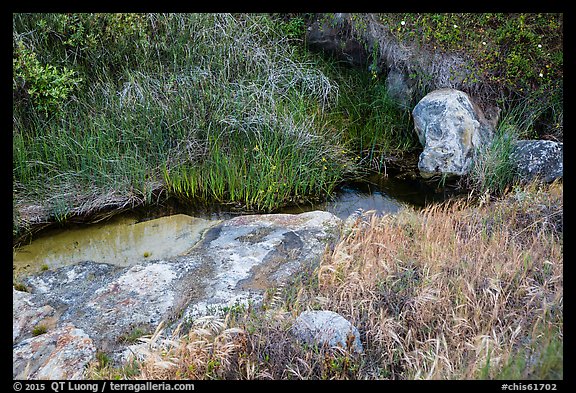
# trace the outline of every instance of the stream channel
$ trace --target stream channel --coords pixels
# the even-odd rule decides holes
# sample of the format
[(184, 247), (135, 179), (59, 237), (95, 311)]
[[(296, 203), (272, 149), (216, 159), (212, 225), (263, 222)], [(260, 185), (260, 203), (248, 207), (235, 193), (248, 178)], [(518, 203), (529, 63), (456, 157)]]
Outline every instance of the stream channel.
[[(129, 266), (145, 259), (165, 259), (185, 253), (200, 239), (204, 231), (219, 222), (242, 214), (215, 210), (210, 212), (179, 206), (161, 207), (142, 209), (119, 214), (103, 222), (92, 224), (72, 224), (62, 228), (53, 228), (40, 231), (29, 243), (13, 249), (13, 267), (15, 275), (31, 273), (86, 261), (113, 264), (119, 266)], [(438, 190), (419, 179), (407, 179), (377, 175), (372, 175), (362, 182), (346, 183), (338, 188), (333, 198), (323, 203), (281, 209), (278, 213), (288, 213), (292, 214), (315, 210), (323, 210), (331, 212), (343, 220), (360, 208), (366, 211), (374, 211), (378, 214), (395, 214), (408, 205), (418, 210), (432, 203), (442, 202), (453, 194), (445, 189)]]

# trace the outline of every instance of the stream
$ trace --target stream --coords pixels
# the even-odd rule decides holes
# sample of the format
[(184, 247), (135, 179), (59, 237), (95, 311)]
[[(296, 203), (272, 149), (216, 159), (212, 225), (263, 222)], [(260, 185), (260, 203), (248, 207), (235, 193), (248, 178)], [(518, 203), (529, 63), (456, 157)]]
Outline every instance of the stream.
[[(121, 266), (129, 266), (145, 259), (165, 259), (185, 253), (199, 240), (205, 230), (222, 221), (237, 216), (242, 213), (233, 213), (216, 209), (203, 211), (177, 205), (142, 209), (120, 214), (104, 222), (89, 225), (72, 224), (62, 228), (53, 228), (42, 231), (29, 243), (13, 250), (13, 268), (16, 275), (57, 268), (87, 260)], [(366, 211), (374, 211), (378, 215), (395, 214), (407, 206), (419, 209), (431, 203), (441, 202), (451, 196), (445, 190), (439, 191), (419, 179), (403, 179), (378, 175), (373, 175), (361, 182), (346, 183), (338, 188), (333, 198), (322, 203), (283, 208), (276, 213), (296, 214), (314, 210), (329, 211), (343, 220), (360, 208)]]

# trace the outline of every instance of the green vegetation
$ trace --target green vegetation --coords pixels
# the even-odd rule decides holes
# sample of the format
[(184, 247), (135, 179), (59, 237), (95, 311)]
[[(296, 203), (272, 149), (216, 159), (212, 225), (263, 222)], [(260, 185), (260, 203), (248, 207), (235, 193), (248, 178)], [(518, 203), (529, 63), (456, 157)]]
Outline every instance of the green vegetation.
[[(325, 199), (343, 180), (360, 177), (368, 170), (386, 172), (387, 161), (420, 148), (409, 111), (397, 107), (386, 94), (384, 82), (375, 71), (378, 44), (368, 48), (372, 57), (371, 73), (307, 51), (303, 41), (308, 14), (269, 15), (72, 13), (68, 14), (13, 14), (13, 232), (16, 238), (26, 232), (32, 220), (63, 223), (75, 216), (88, 216), (156, 202), (170, 195), (197, 204), (224, 204), (230, 209), (268, 213), (286, 205)], [(379, 14), (381, 20), (399, 39), (440, 52), (465, 52), (476, 79), (487, 81), (503, 111), (494, 151), (485, 152), (467, 186), (498, 192), (511, 186), (512, 173), (507, 173), (506, 155), (512, 140), (544, 135), (562, 139), (562, 14)], [(352, 17), (357, 29), (366, 28), (366, 22), (359, 14)]]
[(396, 155), (400, 156), (405, 153), (413, 151), (421, 147), (413, 128), (413, 123), (410, 111), (401, 109), (387, 95), (383, 81), (372, 77), (370, 73), (344, 66), (336, 60), (328, 58), (317, 62), (316, 66), (339, 86), (339, 98), (337, 103), (326, 115), (328, 127), (341, 132), (341, 143), (356, 166), (356, 172), (365, 169), (372, 169), (380, 172), (384, 170), (385, 161)]
[(112, 362), (110, 356), (104, 352), (98, 351), (96, 354), (96, 359), (90, 363), (89, 367), (92, 379), (124, 380), (132, 379), (138, 376), (140, 373), (139, 365), (135, 362), (128, 362), (120, 368), (112, 366)]
[(20, 96), (27, 94), (29, 100), (36, 109), (45, 113), (52, 112), (56, 112), (60, 107), (69, 97), (76, 85), (82, 81), (82, 79), (75, 77), (75, 72), (64, 67), (61, 71), (54, 66), (49, 64), (43, 66), (36, 57), (35, 53), (29, 50), (19, 41), (15, 50), (13, 62), (14, 83), (13, 90), (17, 100), (21, 100)]
[[(187, 329), (177, 329), (166, 337), (161, 325), (148, 341), (154, 350), (147, 359), (137, 362), (140, 373), (129, 378), (138, 379), (384, 379), (390, 380), (437, 379), (457, 380), (470, 379), (554, 380), (563, 378), (563, 187), (559, 182), (548, 186), (534, 183), (513, 189), (506, 197), (479, 205), (463, 199), (428, 207), (421, 211), (407, 209), (396, 215), (372, 218), (368, 225), (358, 225), (326, 254), (318, 266), (302, 273), (293, 283), (269, 291), (262, 308), (234, 306), (224, 312), (191, 320)], [(292, 322), (303, 310), (329, 309), (342, 315), (359, 329), (364, 353), (358, 356), (343, 349), (320, 348), (302, 343), (291, 333)], [(121, 374), (124, 366), (95, 374), (88, 370), (87, 378), (106, 379)]]
[(479, 90), (484, 99), (495, 100), (497, 105), (506, 110), (518, 111), (517, 106), (523, 107), (522, 115), (527, 117), (521, 121), (533, 121), (537, 127), (531, 130), (532, 136), (538, 135), (562, 140), (563, 123), (562, 119), (563, 95), (563, 14), (553, 13), (446, 13), (442, 14), (432, 13), (379, 14), (380, 21), (400, 40), (408, 44), (428, 49), (437, 53), (460, 53), (466, 57), (470, 74), (464, 82), (472, 91)]
[[(563, 140), (563, 91), (562, 14), (380, 14), (380, 19), (402, 42), (441, 53), (462, 52), (468, 60), (470, 89), (481, 89), (503, 109), (494, 142), (479, 154), (466, 185), (484, 197), (477, 203), (458, 201), (371, 220), (370, 225), (354, 228), (325, 256), (317, 270), (306, 272), (294, 284), (270, 290), (262, 309), (235, 305), (219, 315), (191, 321), (188, 331), (176, 330), (168, 341), (157, 332), (147, 337), (138, 328), (124, 337), (126, 342), (146, 341), (161, 344), (151, 358), (115, 367), (105, 353), (99, 352), (87, 375), (97, 379), (562, 379), (563, 313), (562, 184), (519, 186), (508, 157), (514, 140), (540, 137)], [(13, 235), (19, 236), (30, 222), (65, 222), (76, 215), (104, 214), (158, 202), (169, 195), (200, 204), (218, 203), (243, 211), (272, 212), (281, 206), (326, 198), (342, 180), (359, 177), (369, 170), (386, 171), (386, 159), (420, 148), (409, 111), (399, 109), (388, 97), (376, 66), (377, 45), (368, 48), (373, 60), (368, 71), (349, 68), (336, 60), (309, 53), (302, 43), (307, 15), (153, 14), (45, 14), (13, 14)], [(340, 313), (360, 329), (365, 353), (359, 357), (345, 351), (305, 346), (289, 333), (293, 318), (306, 309), (328, 309)], [(364, 18), (354, 15), (358, 30), (366, 27)], [(431, 75), (413, 75), (425, 82)], [(15, 281), (17, 290), (27, 289)]]
[(269, 211), (288, 203), (326, 197), (348, 172), (347, 159), (338, 145), (337, 135), (328, 133), (322, 122), (325, 111), (336, 101), (338, 89), (326, 76), (298, 57), (276, 22), (266, 15), (164, 14), (15, 14), (13, 18), (14, 63), (23, 65), (14, 69), (13, 175), (15, 204), (21, 206), (38, 204), (46, 208), (49, 218), (64, 221), (74, 215), (92, 213), (100, 209), (150, 203), (159, 192), (200, 201), (225, 203), (248, 210)]
[(48, 329), (47, 328), (45, 325), (41, 324), (37, 325), (32, 329), (32, 335), (35, 336), (41, 335), (46, 333)]
[(472, 190), (481, 195), (502, 195), (514, 185), (517, 179), (513, 163), (510, 158), (516, 139), (514, 133), (504, 128), (500, 127), (497, 131), (491, 144), (479, 150), (468, 175), (466, 176), (464, 181), (467, 182), (467, 187)]
[(121, 341), (128, 344), (134, 344), (138, 342), (140, 338), (146, 334), (148, 333), (142, 328), (140, 327), (134, 327), (131, 331), (119, 339)]
[(29, 292), (29, 290), (26, 286), (26, 285), (18, 281), (14, 281), (13, 284), (13, 288), (18, 291), (27, 292)]
[[(442, 13), (396, 13), (392, 14), (377, 14), (378, 19), (402, 45), (415, 53), (430, 53), (438, 63), (436, 67), (429, 67), (413, 64), (407, 66), (412, 72), (410, 76), (417, 87), (419, 98), (438, 86), (433, 82), (438, 78), (449, 81), (472, 95), (484, 105), (497, 107), (502, 110), (495, 138), (491, 145), (482, 149), (469, 176), (464, 177), (460, 184), (477, 194), (501, 194), (516, 184), (517, 178), (509, 158), (514, 143), (520, 139), (547, 139), (563, 141), (563, 14), (527, 13)], [(366, 19), (357, 15), (352, 15), (353, 35), (361, 37), (367, 26)], [(376, 50), (373, 46), (371, 57), (373, 63), (377, 60)], [(454, 54), (464, 60), (464, 66), (453, 59)], [(377, 78), (375, 63), (371, 66), (373, 77)], [(387, 48), (392, 51), (402, 51), (397, 48)]]

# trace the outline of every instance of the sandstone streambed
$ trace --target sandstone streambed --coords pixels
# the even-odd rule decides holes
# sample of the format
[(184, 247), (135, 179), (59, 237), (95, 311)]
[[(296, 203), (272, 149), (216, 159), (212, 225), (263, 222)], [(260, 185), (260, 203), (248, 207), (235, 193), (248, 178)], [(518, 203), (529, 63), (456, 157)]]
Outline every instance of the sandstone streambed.
[[(168, 206), (148, 211), (133, 211), (96, 224), (71, 226), (44, 231), (28, 244), (14, 249), (14, 279), (13, 338), (14, 346), (13, 377), (81, 378), (76, 371), (95, 358), (97, 351), (108, 353), (115, 362), (124, 362), (131, 356), (144, 356), (146, 348), (125, 341), (136, 330), (151, 333), (163, 322), (167, 332), (196, 318), (216, 313), (239, 304), (259, 304), (265, 297), (267, 290), (291, 283), (301, 273), (318, 266), (325, 251), (334, 247), (347, 223), (346, 218), (357, 210), (375, 210), (377, 214), (395, 214), (409, 205), (421, 207), (431, 195), (418, 183), (398, 181), (392, 189), (384, 179), (374, 179), (369, 182), (343, 184), (332, 199), (319, 205), (300, 206), (298, 211), (280, 211), (273, 214), (257, 214), (194, 210), (180, 206)], [(33, 331), (36, 326), (45, 326), (49, 334), (34, 336)], [(71, 344), (61, 348), (46, 344), (46, 340)], [(56, 368), (51, 360), (64, 358)]]

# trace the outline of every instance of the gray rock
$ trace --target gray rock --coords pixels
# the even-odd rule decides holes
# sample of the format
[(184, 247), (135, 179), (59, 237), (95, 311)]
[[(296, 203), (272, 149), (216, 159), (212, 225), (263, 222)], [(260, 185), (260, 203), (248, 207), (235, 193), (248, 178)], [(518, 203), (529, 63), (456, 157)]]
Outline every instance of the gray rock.
[(209, 309), (252, 301), (257, 303), (261, 300), (266, 289), (288, 281), (300, 269), (307, 264), (317, 263), (328, 244), (335, 242), (342, 222), (339, 218), (330, 213), (322, 211), (315, 211), (295, 215), (286, 214), (252, 215), (238, 217), (224, 222), (207, 231), (204, 240), (195, 248), (205, 259), (213, 262), (213, 275), (205, 286), (205, 298), (192, 304), (186, 315), (203, 314)]
[(159, 261), (154, 261), (133, 266), (115, 279), (92, 293), (85, 303), (75, 306), (74, 311), (69, 317), (71, 321), (77, 321), (94, 339), (103, 350), (113, 350), (122, 344), (122, 340), (136, 328), (150, 333), (162, 320), (173, 320), (193, 297), (202, 278), (201, 267), (201, 261), (194, 258), (180, 258), (177, 262)]
[(518, 174), (522, 180), (527, 181), (533, 180), (537, 177), (546, 182), (550, 182), (563, 177), (563, 143), (545, 140), (521, 140), (517, 141), (511, 154), (511, 158), (513, 162)]
[(55, 309), (48, 305), (38, 306), (34, 304), (33, 295), (29, 293), (17, 290), (13, 287), (13, 343), (19, 342), (26, 338), (32, 337), (32, 332), (34, 328), (41, 325), (47, 327), (52, 326), (55, 315)]
[[(20, 357), (33, 359), (28, 373), (42, 369), (42, 360), (27, 351), (33, 351), (32, 343), (25, 344), (22, 340), (32, 324), (45, 315), (57, 315), (54, 324), (57, 328), (71, 324), (89, 338), (98, 349), (114, 355), (122, 352), (128, 344), (124, 339), (137, 328), (146, 332), (152, 332), (163, 321), (173, 326), (189, 317), (196, 317), (239, 302), (260, 302), (267, 288), (289, 281), (304, 265), (317, 263), (328, 244), (336, 241), (342, 221), (331, 213), (318, 211), (293, 215), (279, 214), (242, 216), (218, 223), (203, 233), (201, 239), (190, 245), (188, 253), (165, 260), (149, 260), (143, 257), (141, 262), (132, 266), (117, 266), (89, 261), (32, 274), (21, 279), (32, 293), (15, 295), (14, 305), (19, 312), (14, 313), (14, 342)], [(47, 345), (44, 355), (50, 357), (57, 348)], [(14, 369), (14, 375), (24, 372), (20, 369)]]
[(23, 340), (13, 347), (13, 379), (29, 379), (72, 380), (84, 379), (85, 366), (95, 358), (96, 348), (90, 338), (80, 329), (71, 324), (70, 323), (41, 335)]
[(309, 344), (322, 346), (327, 345), (331, 347), (339, 346), (345, 349), (350, 350), (356, 353), (363, 353), (363, 348), (357, 328), (342, 316), (332, 311), (322, 310), (324, 311), (306, 311), (300, 314), (296, 320), (292, 328), (296, 337)]
[(198, 292), (204, 278), (206, 268), (201, 267), (202, 261), (193, 255), (166, 261), (153, 260), (130, 267), (118, 267), (106, 264), (91, 262), (84, 262), (35, 275), (23, 280), (33, 293), (35, 303), (47, 303), (61, 314), (59, 321), (73, 323), (90, 335), (101, 350), (112, 351), (122, 344), (122, 339), (128, 335), (136, 328), (146, 331), (152, 331), (163, 320), (174, 318)]
[(467, 175), (478, 148), (491, 142), (494, 134), (493, 121), (487, 120), (481, 110), (466, 93), (453, 89), (440, 89), (432, 92), (423, 97), (412, 111), (416, 131), (424, 149), (419, 158), (418, 167), (422, 177), (427, 178), (440, 175), (455, 176)]

